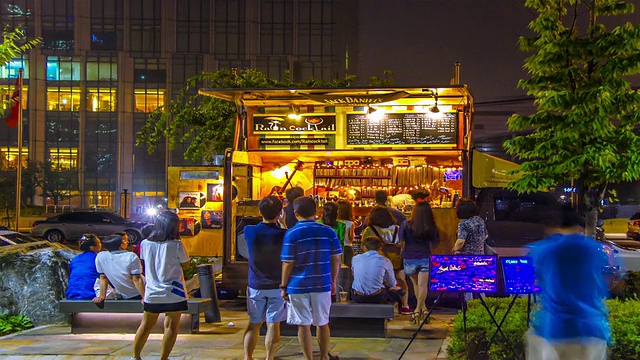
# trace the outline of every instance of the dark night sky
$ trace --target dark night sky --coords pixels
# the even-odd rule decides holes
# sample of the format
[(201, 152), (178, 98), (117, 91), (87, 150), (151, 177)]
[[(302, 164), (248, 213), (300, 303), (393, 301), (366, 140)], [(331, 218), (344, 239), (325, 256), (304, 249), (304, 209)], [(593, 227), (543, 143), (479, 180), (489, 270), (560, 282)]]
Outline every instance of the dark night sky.
[[(380, 75), (386, 68), (394, 71), (394, 83), (399, 86), (448, 84), (456, 61), (462, 63), (461, 82), (468, 84), (476, 101), (488, 101), (523, 96), (525, 92), (517, 88), (517, 81), (526, 75), (522, 67), (526, 54), (519, 51), (517, 42), (520, 35), (529, 36), (533, 34), (527, 27), (535, 15), (533, 11), (523, 6), (524, 0), (367, 0), (360, 3), (360, 33), (359, 74)], [(632, 19), (637, 23), (640, 16), (640, 0), (634, 0), (637, 10)]]

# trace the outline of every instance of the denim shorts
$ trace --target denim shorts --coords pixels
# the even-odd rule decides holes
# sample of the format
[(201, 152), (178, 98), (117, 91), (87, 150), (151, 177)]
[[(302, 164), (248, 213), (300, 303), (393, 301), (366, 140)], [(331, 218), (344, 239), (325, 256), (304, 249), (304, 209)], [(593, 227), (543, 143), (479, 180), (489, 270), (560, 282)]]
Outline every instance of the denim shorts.
[(407, 275), (411, 275), (416, 274), (419, 272), (424, 272), (428, 273), (430, 265), (430, 258), (424, 258), (422, 259), (404, 259), (403, 261), (405, 273)]
[(247, 305), (250, 322), (253, 324), (258, 324), (266, 320), (269, 323), (274, 323), (284, 321), (286, 317), (285, 301), (281, 296), (281, 290), (279, 289), (259, 290), (248, 287), (247, 298)]

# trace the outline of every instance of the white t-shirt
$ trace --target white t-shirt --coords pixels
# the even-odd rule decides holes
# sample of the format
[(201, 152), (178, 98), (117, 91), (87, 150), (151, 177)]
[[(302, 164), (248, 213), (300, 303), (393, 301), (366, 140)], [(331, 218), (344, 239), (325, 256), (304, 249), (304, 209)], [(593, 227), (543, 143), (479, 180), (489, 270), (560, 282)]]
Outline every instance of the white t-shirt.
[(97, 254), (95, 262), (98, 273), (105, 275), (113, 287), (120, 298), (127, 299), (141, 295), (135, 287), (133, 280), (133, 275), (141, 275), (142, 270), (139, 258), (136, 254), (123, 250), (115, 251), (104, 251)]
[(151, 241), (144, 239), (140, 245), (140, 258), (145, 262), (145, 268), (146, 284), (144, 301), (147, 303), (175, 303), (187, 300), (186, 289), (181, 263), (189, 262), (189, 258), (182, 243), (178, 240), (173, 240), (162, 242)]

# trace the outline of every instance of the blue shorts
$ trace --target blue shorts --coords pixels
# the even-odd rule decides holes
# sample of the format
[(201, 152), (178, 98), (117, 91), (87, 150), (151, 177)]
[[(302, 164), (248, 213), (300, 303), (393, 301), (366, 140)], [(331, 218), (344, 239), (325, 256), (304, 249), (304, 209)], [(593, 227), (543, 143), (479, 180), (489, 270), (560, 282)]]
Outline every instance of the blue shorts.
[(429, 272), (430, 264), (430, 260), (428, 257), (423, 259), (404, 259), (403, 261), (405, 273), (407, 275), (411, 275), (416, 274), (419, 272)]
[(269, 323), (281, 322), (286, 320), (286, 315), (285, 302), (281, 295), (281, 289), (260, 290), (247, 287), (247, 305), (250, 323), (254, 324), (258, 324), (265, 321)]

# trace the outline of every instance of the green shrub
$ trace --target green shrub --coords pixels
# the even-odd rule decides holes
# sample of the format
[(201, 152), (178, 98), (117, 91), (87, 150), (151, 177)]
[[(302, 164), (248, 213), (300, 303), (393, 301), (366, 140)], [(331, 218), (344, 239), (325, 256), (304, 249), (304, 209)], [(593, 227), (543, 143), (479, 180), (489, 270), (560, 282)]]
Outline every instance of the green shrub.
[[(447, 353), (450, 359), (472, 359), (476, 360), (485, 359), (513, 359), (513, 355), (509, 349), (503, 337), (498, 333), (495, 338), (490, 349), (486, 349), (489, 339), (497, 329), (479, 300), (469, 301), (467, 316), (467, 328), (469, 357), (464, 356), (466, 349), (465, 344), (462, 313), (458, 314), (454, 320), (454, 327)], [(611, 329), (612, 333), (611, 360), (640, 359), (640, 301), (634, 300), (623, 301), (615, 299), (607, 301)], [(527, 328), (527, 298), (520, 298), (515, 303), (501, 329), (508, 338), (511, 345), (518, 354), (522, 354), (524, 349), (524, 339)], [(487, 298), (486, 302), (499, 323), (512, 299), (508, 298)]]
[(0, 336), (2, 336), (27, 329), (34, 327), (29, 318), (21, 314), (17, 315), (11, 315), (4, 313), (6, 314), (0, 314)]
[(613, 345), (611, 349), (611, 353), (610, 360), (640, 359), (640, 301), (634, 300), (623, 301), (617, 300), (608, 300), (607, 304), (610, 314), (609, 314)]
[(218, 259), (217, 257), (191, 257), (190, 260), (190, 265), (188, 269), (184, 270), (184, 274), (185, 280), (191, 279), (196, 273), (197, 275), (197, 266), (199, 265), (212, 263)]
[(611, 291), (613, 299), (614, 298), (622, 300), (628, 300), (630, 299), (635, 300), (640, 299), (640, 272), (628, 271), (622, 280), (617, 282), (613, 289)]

